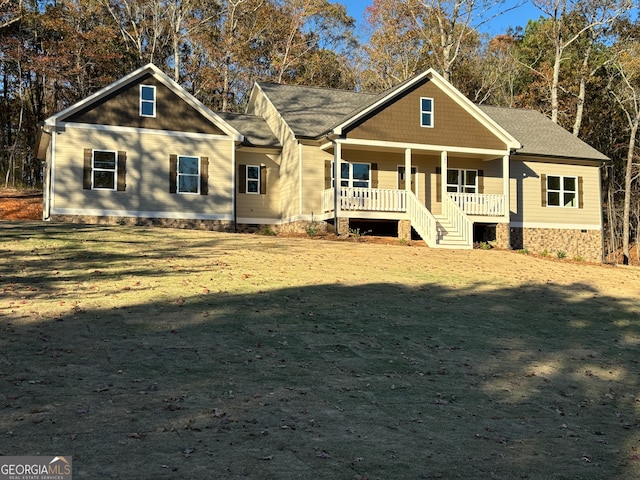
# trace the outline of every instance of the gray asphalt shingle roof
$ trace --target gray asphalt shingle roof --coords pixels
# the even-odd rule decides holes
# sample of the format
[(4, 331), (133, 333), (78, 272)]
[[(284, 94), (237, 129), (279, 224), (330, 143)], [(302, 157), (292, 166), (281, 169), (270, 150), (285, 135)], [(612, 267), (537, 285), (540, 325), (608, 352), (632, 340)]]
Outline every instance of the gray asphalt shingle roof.
[[(388, 94), (388, 91), (381, 94), (371, 94), (323, 88), (265, 83), (259, 85), (297, 137), (312, 138), (319, 137), (384, 96)], [(479, 107), (492, 119), (523, 145), (518, 153), (523, 154), (607, 161), (607, 157), (558, 125), (539, 112), (532, 110), (479, 105)]]
[(361, 93), (351, 91), (293, 85), (285, 85), (269, 83), (259, 83), (260, 87), (288, 125), (298, 137), (315, 138), (327, 132), (343, 119), (348, 117), (364, 106), (369, 104), (378, 95)]
[(244, 144), (249, 146), (264, 147), (279, 147), (281, 146), (277, 138), (263, 118), (258, 116), (234, 113), (217, 112), (216, 114), (238, 131), (245, 137)]
[(604, 161), (609, 160), (606, 156), (549, 119), (538, 111), (526, 109), (518, 109), (480, 105), (479, 107), (497, 123), (520, 142), (524, 147), (518, 151), (519, 154), (540, 155), (558, 157), (565, 157)]

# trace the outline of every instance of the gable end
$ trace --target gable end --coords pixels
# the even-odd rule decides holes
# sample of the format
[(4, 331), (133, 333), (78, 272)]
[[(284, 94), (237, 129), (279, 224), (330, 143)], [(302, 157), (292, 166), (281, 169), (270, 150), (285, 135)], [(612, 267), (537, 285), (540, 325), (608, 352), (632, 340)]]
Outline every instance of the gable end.
[[(167, 87), (150, 73), (148, 73), (138, 78), (135, 82), (124, 85), (67, 117), (65, 121), (69, 122), (164, 130), (221, 135), (225, 133)], [(156, 113), (154, 117), (140, 116), (140, 85), (154, 86), (156, 91)]]

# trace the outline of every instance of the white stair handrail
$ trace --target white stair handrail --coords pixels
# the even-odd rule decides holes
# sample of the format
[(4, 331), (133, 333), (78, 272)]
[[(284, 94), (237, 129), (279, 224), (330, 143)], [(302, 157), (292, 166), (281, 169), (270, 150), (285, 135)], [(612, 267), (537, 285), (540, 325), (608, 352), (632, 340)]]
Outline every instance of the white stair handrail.
[(437, 241), (436, 242), (437, 232), (437, 221), (431, 212), (419, 200), (413, 192), (407, 192), (406, 198), (407, 200), (407, 212), (409, 215), (411, 225), (427, 244), (430, 248), (435, 248)]
[(461, 234), (464, 240), (467, 245), (472, 245), (473, 239), (473, 223), (463, 211), (457, 203), (453, 201), (450, 195), (446, 195), (443, 199), (442, 206), (443, 215), (448, 219), (454, 229)]

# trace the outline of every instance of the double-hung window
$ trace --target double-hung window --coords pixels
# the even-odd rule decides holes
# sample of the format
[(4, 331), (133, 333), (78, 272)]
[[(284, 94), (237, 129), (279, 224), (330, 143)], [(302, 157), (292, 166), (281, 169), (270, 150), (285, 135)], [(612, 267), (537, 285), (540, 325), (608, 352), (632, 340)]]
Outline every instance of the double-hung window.
[(208, 157), (199, 157), (195, 156), (170, 154), (169, 158), (169, 193), (209, 195), (208, 176), (209, 161)]
[(259, 194), (261, 190), (260, 187), (260, 166), (250, 165), (246, 165), (246, 193), (255, 194)]
[(267, 194), (267, 169), (266, 165), (248, 165), (242, 164), (238, 166), (238, 192), (244, 194), (251, 194), (262, 195)]
[(92, 161), (92, 189), (116, 190), (117, 170), (117, 153), (113, 151), (93, 150)]
[(447, 169), (447, 192), (460, 193), (478, 193), (478, 170), (454, 169)]
[(547, 184), (546, 187), (547, 206), (566, 207), (578, 208), (578, 177), (572, 176), (556, 176), (548, 175), (546, 179)]
[(188, 193), (199, 194), (200, 182), (200, 157), (184, 156), (178, 156), (177, 161), (177, 193)]
[(434, 125), (434, 102), (433, 98), (421, 97), (420, 100), (420, 126), (425, 127), (432, 128)]
[(149, 85), (140, 85), (140, 116), (147, 117), (156, 117), (156, 87)]
[[(354, 163), (342, 162), (341, 165), (340, 185), (344, 187), (371, 188), (371, 164), (365, 163)], [(332, 176), (335, 170), (332, 163)], [(332, 183), (333, 185), (335, 181), (332, 177)]]

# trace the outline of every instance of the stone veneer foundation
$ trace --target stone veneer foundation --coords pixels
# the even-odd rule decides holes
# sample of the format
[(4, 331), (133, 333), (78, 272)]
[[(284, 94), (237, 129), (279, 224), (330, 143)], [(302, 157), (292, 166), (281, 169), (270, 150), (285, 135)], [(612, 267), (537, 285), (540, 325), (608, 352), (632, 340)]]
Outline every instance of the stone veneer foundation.
[(497, 223), (495, 229), (495, 247), (503, 249), (510, 249), (511, 247), (510, 228), (509, 224), (505, 223)]
[(602, 262), (602, 236), (600, 230), (590, 230), (512, 227), (510, 231), (512, 248), (517, 250), (525, 249), (534, 253), (545, 253), (555, 257), (563, 253), (567, 259), (580, 259), (591, 262)]
[(51, 215), (51, 221), (80, 224), (111, 225), (144, 226), (154, 226), (189, 229), (225, 232), (234, 232), (233, 222), (216, 220), (180, 219), (166, 218), (149, 218), (127, 217), (103, 216), (64, 215)]

